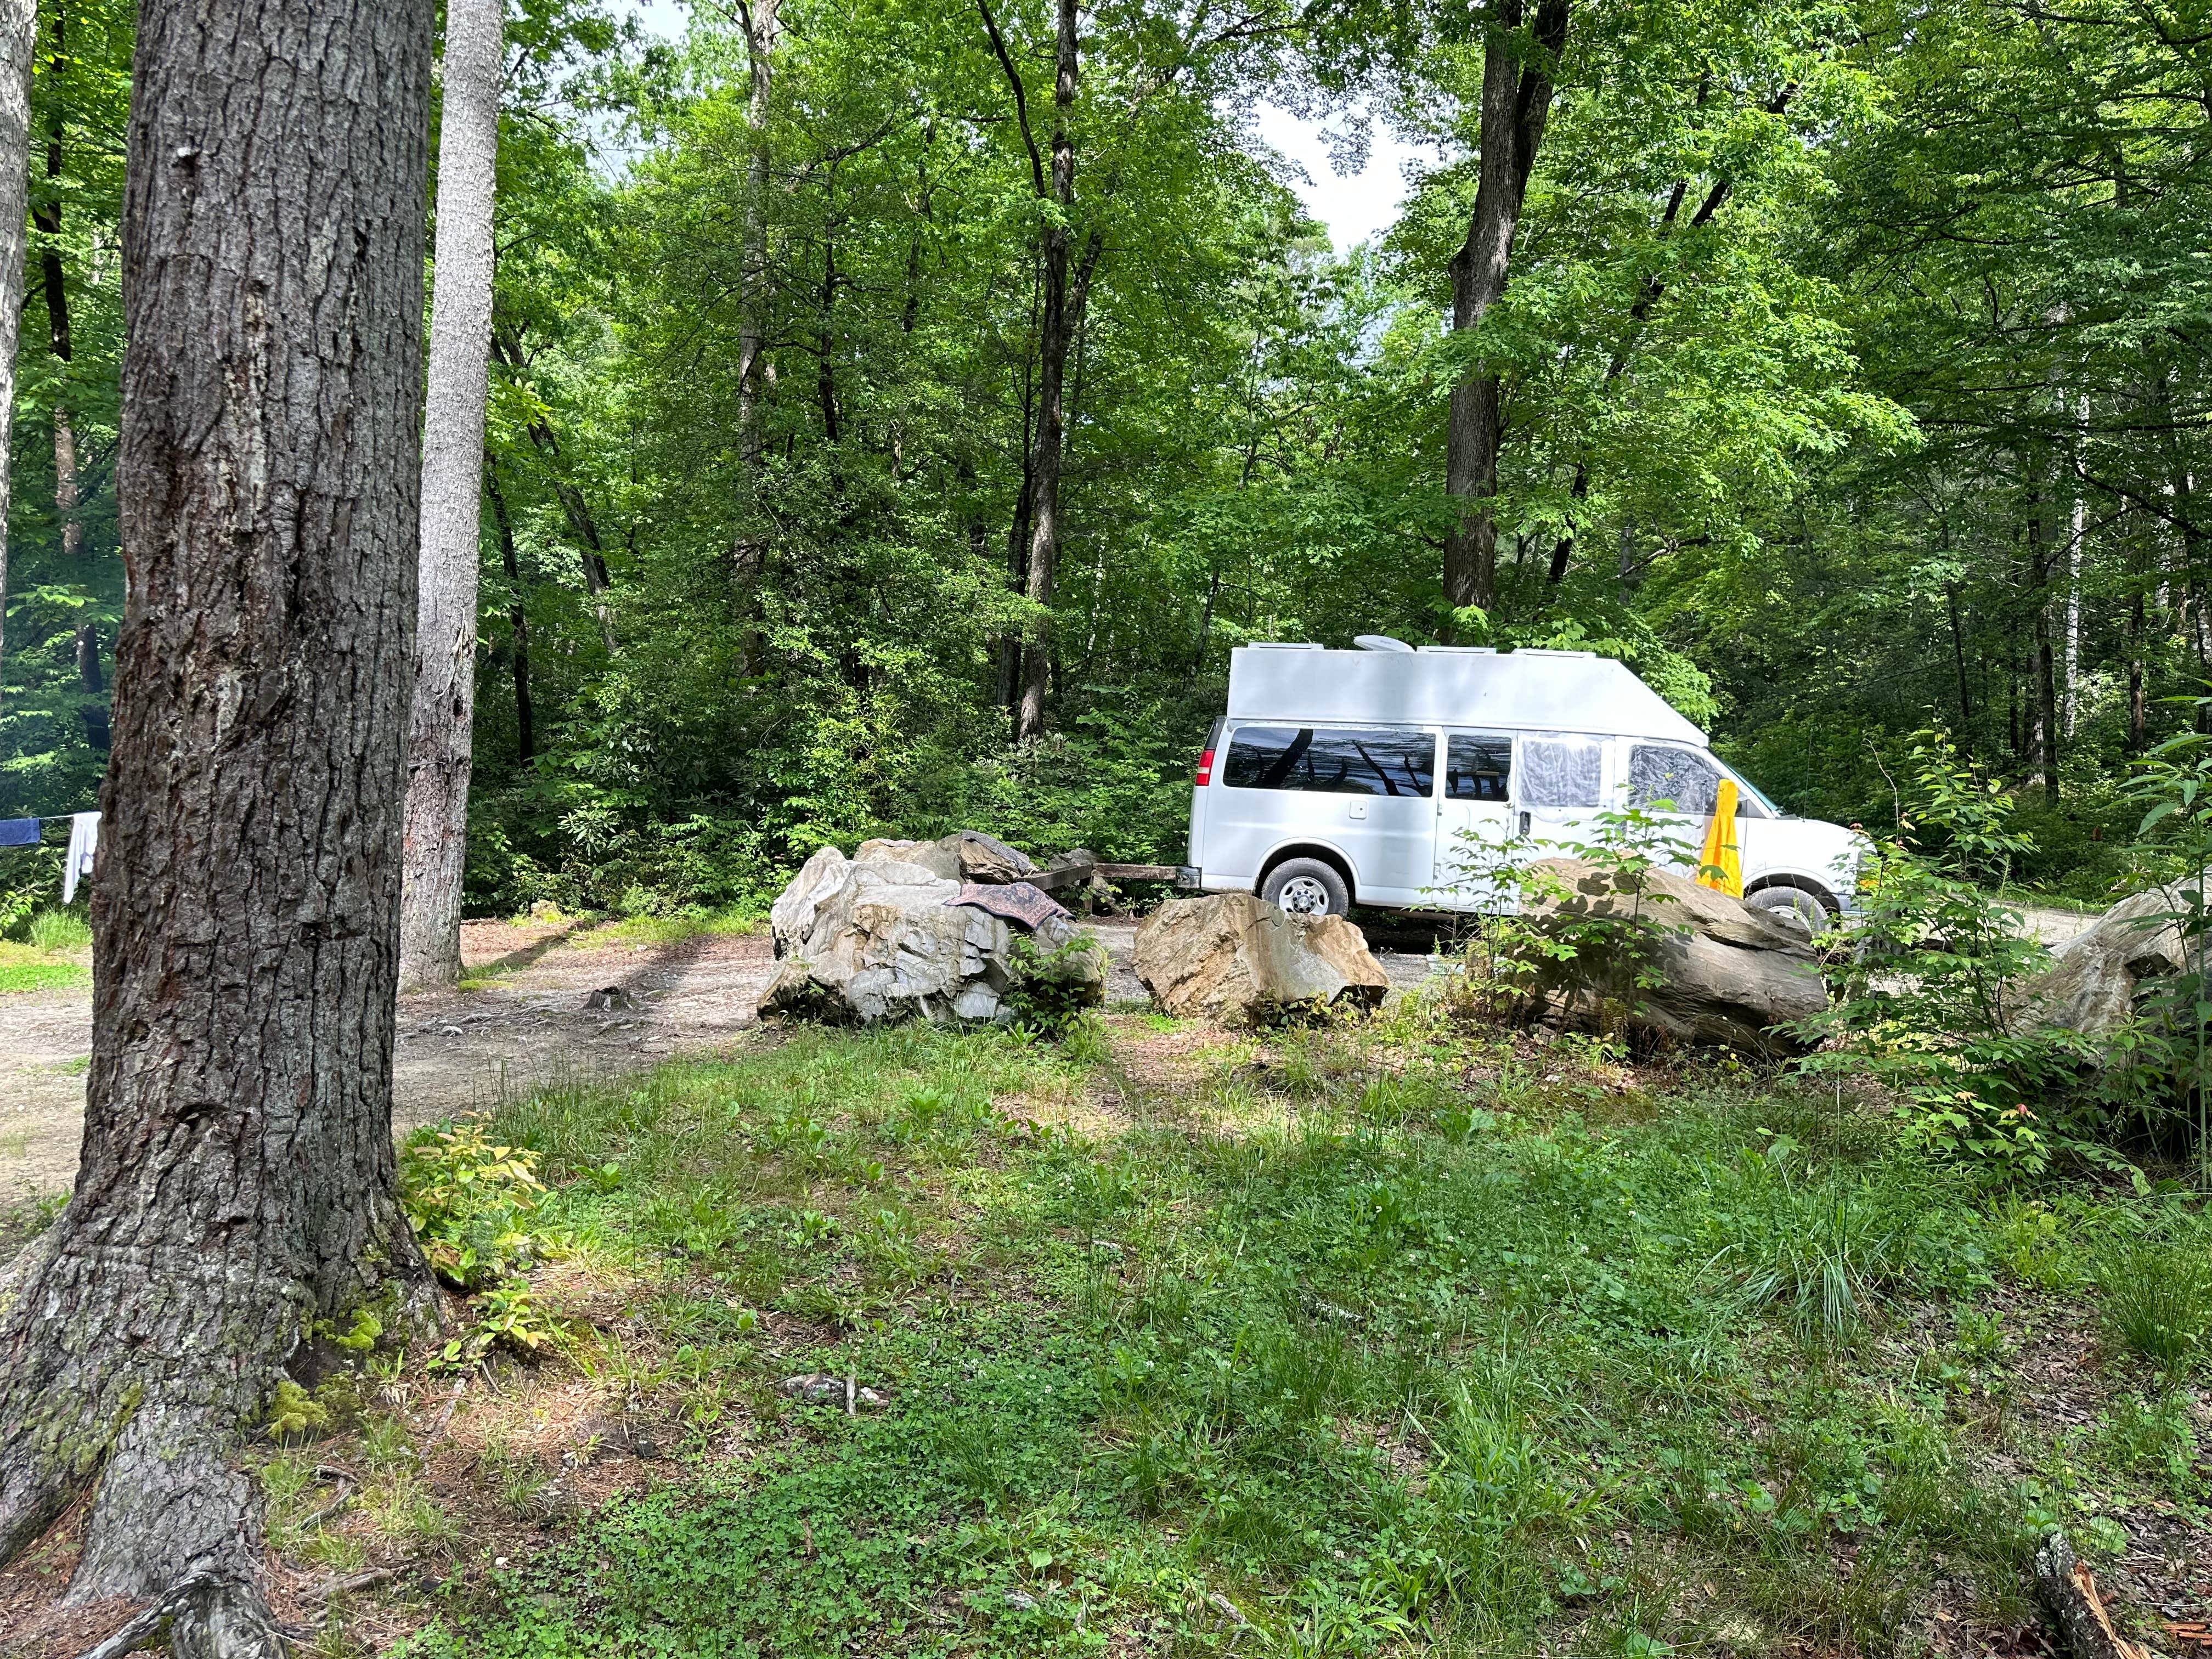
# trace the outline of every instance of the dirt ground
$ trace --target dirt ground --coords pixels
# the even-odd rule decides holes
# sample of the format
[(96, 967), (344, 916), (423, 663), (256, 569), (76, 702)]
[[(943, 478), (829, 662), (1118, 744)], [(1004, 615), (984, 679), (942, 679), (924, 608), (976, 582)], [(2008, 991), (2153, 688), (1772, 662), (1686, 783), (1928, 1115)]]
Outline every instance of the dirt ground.
[[(754, 1006), (773, 974), (769, 936), (699, 935), (667, 945), (633, 945), (610, 940), (605, 927), (471, 921), (463, 927), (463, 957), (474, 988), (401, 1000), (395, 1068), (395, 1127), (398, 1133), (557, 1078), (603, 1075), (649, 1066), (673, 1054), (722, 1048), (755, 1024)], [(85, 1068), (91, 1042), (89, 989), (0, 994), (0, 1207), (67, 1192), (74, 1179), (81, 1133)], [(1104, 919), (1086, 924), (1112, 957), (1109, 1000), (1139, 1000), (1146, 994), (1128, 967), (1135, 921)], [(1395, 983), (1413, 985), (1429, 970), (1428, 935), (1395, 930), (1376, 938), (1376, 956)], [(633, 1006), (606, 1013), (584, 1006), (594, 991), (618, 987)]]

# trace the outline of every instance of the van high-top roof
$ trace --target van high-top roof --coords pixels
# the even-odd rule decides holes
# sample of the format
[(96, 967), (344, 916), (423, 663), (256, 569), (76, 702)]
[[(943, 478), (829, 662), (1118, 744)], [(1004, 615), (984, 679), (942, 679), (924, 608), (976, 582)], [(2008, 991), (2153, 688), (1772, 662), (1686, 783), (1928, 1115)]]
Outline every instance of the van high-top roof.
[(1231, 719), (1322, 723), (1415, 723), (1660, 738), (1704, 746), (1707, 737), (1620, 662), (1589, 653), (1525, 649), (1502, 653), (1486, 648), (1425, 647), (1418, 650), (1329, 650), (1317, 645), (1257, 644), (1232, 650), (1227, 714)]

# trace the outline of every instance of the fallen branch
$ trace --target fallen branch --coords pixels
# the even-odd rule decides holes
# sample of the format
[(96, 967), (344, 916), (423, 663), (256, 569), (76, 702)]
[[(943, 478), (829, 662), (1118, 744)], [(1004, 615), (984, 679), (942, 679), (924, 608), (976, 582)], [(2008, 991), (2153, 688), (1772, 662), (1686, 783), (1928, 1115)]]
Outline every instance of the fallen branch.
[(395, 1578), (415, 1565), (410, 1559), (392, 1565), (371, 1569), (325, 1583), (302, 1592), (302, 1599), (325, 1601), (342, 1595), (372, 1587)]
[(356, 1492), (349, 1477), (342, 1477), (337, 1483), (338, 1490), (334, 1500), (299, 1523), (299, 1530), (302, 1533), (318, 1529), (345, 1510), (350, 1504)]

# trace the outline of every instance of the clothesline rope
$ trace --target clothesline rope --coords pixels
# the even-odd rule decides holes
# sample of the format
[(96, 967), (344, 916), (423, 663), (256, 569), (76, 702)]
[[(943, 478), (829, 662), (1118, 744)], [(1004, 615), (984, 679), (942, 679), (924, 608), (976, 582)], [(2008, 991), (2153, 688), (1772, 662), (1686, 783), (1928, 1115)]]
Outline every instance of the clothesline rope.
[(45, 824), (66, 821), (70, 828), (64, 861), (62, 896), (64, 905), (73, 902), (78, 881), (92, 873), (96, 854), (100, 812), (92, 811), (69, 815), (66, 820), (29, 817), (0, 821), (0, 848), (27, 848), (40, 845)]

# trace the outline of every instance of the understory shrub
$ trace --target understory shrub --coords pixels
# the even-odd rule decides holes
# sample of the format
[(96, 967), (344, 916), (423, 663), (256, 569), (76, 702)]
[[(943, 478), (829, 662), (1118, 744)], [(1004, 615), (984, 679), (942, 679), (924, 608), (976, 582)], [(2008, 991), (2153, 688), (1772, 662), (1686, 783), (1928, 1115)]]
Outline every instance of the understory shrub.
[(1832, 1006), (1795, 1028), (1802, 1039), (1827, 1046), (1802, 1063), (1813, 1074), (1867, 1076), (1894, 1092), (1906, 1141), (1929, 1153), (1985, 1164), (2016, 1177), (2041, 1175), (2062, 1144), (2098, 1158), (2101, 1149), (2073, 1139), (2047, 1106), (2072, 1090), (2095, 1055), (2080, 1034), (2049, 1027), (2015, 1028), (2019, 988), (2045, 966), (2049, 955), (2002, 897), (2012, 860), (2029, 844), (2008, 827), (2010, 803), (2000, 787), (1961, 762), (1947, 735), (1929, 732), (1913, 747), (1910, 804), (1898, 839), (1876, 842), (1859, 875), (1865, 915), (1828, 953)]
[(1056, 1036), (1066, 1031), (1088, 1012), (1097, 971), (1089, 965), (1103, 958), (1105, 949), (1094, 939), (1080, 935), (1057, 947), (1041, 947), (1033, 937), (1017, 935), (1009, 955), (1015, 978), (1004, 1000), (1018, 1027)]
[(465, 1123), (417, 1130), (401, 1152), (400, 1183), (403, 1208), (422, 1244), (426, 1256), (441, 1278), (465, 1291), (482, 1291), (528, 1266), (541, 1252), (541, 1242), (532, 1230), (531, 1218), (544, 1190), (536, 1175), (537, 1154), (530, 1150), (491, 1143), (480, 1124)]

